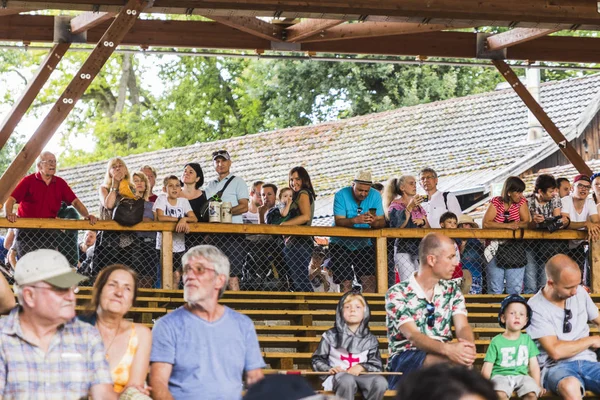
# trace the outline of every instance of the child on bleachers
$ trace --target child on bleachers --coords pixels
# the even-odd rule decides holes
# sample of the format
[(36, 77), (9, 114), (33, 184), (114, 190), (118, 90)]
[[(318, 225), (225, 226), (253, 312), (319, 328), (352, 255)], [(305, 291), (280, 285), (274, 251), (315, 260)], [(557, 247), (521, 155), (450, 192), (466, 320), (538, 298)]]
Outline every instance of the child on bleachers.
[(275, 206), (268, 211), (265, 218), (266, 222), (269, 224), (279, 225), (292, 217), (289, 214), (293, 196), (293, 191), (290, 187), (280, 189), (278, 196), (278, 201)]
[[(461, 262), (460, 252), (459, 247), (459, 241), (455, 239), (454, 241), (456, 253), (456, 257), (458, 264), (455, 269), (452, 279), (456, 281), (461, 290), (463, 294), (469, 293), (472, 281), (470, 272), (467, 270), (463, 270)], [(456, 229), (458, 226), (458, 218), (454, 213), (450, 212), (444, 212), (440, 217), (439, 223), (442, 229)]]
[(494, 337), (489, 345), (481, 372), (484, 377), (491, 380), (498, 395), (499, 399), (510, 399), (515, 389), (519, 398), (528, 399), (537, 399), (542, 392), (540, 377), (540, 369), (537, 359), (539, 350), (529, 335), (522, 332), (531, 322), (532, 311), (527, 303), (526, 299), (516, 294), (511, 294), (502, 301), (498, 317), (500, 327), (505, 328), (505, 332)]
[(381, 372), (383, 369), (378, 340), (370, 331), (368, 325), (370, 313), (366, 299), (358, 292), (352, 291), (343, 295), (338, 304), (335, 326), (324, 333), (317, 349), (312, 356), (312, 368), (316, 371), (329, 372), (330, 376), (323, 382), (323, 389), (335, 391), (336, 395), (342, 399), (353, 400), (355, 396), (357, 388), (361, 390), (364, 400), (382, 400), (388, 385), (386, 378), (380, 375), (360, 375), (361, 372)]
[[(461, 255), (461, 263), (464, 271), (470, 271), (472, 282), (469, 294), (482, 294), (484, 285), (483, 282), (483, 272), (484, 260), (483, 256), (484, 248), (482, 240), (472, 238), (474, 239), (461, 239), (459, 242), (459, 247)], [(464, 214), (458, 218), (458, 228), (463, 229), (479, 229), (479, 225), (475, 222), (471, 216)], [(467, 292), (462, 293), (467, 294)]]
[[(180, 180), (176, 176), (172, 175), (165, 178), (163, 182), (163, 194), (159, 195), (152, 209), (155, 213), (158, 221), (178, 222), (174, 231), (178, 232), (173, 234), (173, 267), (174, 271), (173, 278), (173, 282), (174, 288), (178, 288), (180, 283), (182, 266), (181, 259), (185, 251), (185, 233), (189, 232), (188, 222), (197, 222), (197, 219), (188, 200), (180, 196), (182, 190)], [(162, 235), (158, 232), (156, 244), (156, 249), (161, 249), (162, 245)]]

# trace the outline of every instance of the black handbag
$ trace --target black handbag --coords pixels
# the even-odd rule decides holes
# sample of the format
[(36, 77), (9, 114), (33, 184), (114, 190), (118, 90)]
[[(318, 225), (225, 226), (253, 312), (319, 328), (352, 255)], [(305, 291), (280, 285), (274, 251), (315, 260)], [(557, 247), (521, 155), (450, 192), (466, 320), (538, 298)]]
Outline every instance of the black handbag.
[(136, 200), (127, 198), (121, 198), (115, 207), (113, 211), (112, 219), (121, 225), (126, 226), (132, 226), (142, 222), (143, 218), (144, 208), (144, 199), (142, 198)]
[(524, 267), (527, 263), (526, 251), (524, 242), (519, 240), (507, 240), (503, 243), (499, 244), (496, 254), (497, 267), (505, 269), (515, 269)]
[(221, 190), (219, 191), (214, 195), (207, 199), (207, 200), (200, 208), (200, 220), (204, 221), (204, 220), (208, 221), (208, 212), (209, 206), (211, 201), (222, 201), (222, 196), (229, 184), (229, 183), (236, 177), (232, 175), (227, 181)]

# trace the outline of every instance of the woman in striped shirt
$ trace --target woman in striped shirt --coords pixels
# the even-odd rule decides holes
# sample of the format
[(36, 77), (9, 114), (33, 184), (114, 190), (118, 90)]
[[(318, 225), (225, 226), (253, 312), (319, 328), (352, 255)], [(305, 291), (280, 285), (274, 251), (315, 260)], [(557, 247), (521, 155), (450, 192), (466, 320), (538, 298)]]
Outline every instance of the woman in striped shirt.
[[(522, 196), (525, 189), (525, 184), (520, 178), (512, 176), (505, 181), (502, 191), (502, 195), (492, 198), (483, 219), (483, 229), (505, 229), (516, 230), (522, 228), (527, 228), (531, 218), (526, 199)], [(523, 267), (506, 269), (497, 263), (495, 254), (488, 263), (487, 270), (487, 279), (488, 293), (495, 294), (503, 293), (506, 284), (506, 292), (510, 294), (514, 293), (519, 294), (522, 292), (526, 260), (524, 260)]]

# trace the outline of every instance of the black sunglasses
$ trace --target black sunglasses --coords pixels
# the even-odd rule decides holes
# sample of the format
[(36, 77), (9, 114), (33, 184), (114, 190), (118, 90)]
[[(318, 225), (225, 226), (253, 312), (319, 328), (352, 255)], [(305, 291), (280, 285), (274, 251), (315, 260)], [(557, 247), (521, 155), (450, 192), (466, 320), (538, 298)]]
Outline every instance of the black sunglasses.
[(427, 315), (426, 313), (427, 323), (427, 325), (431, 328), (434, 326), (435, 322), (435, 314), (434, 316), (435, 311), (435, 307), (433, 303), (427, 303), (426, 306)]
[(506, 223), (510, 222), (510, 211), (504, 211), (504, 222)]
[(214, 157), (218, 155), (223, 155), (229, 153), (225, 150), (217, 150), (219, 151), (214, 151), (212, 154), (213, 158)]
[(572, 318), (572, 313), (570, 309), (564, 308), (565, 314), (563, 324), (563, 333), (570, 333), (572, 329), (572, 325), (569, 320)]
[(358, 207), (357, 212), (357, 214), (361, 215), (359, 214), (361, 214), (363, 210), (362, 207)]

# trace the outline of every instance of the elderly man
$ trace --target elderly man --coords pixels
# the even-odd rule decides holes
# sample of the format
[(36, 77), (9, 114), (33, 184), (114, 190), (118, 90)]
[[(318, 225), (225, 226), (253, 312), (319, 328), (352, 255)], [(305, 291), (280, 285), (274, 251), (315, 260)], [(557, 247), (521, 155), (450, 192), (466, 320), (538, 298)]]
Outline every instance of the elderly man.
[[(357, 174), (351, 186), (342, 189), (334, 195), (334, 226), (365, 229), (378, 228), (383, 228), (385, 224), (384, 214), (381, 196), (378, 191), (371, 187), (372, 183), (371, 172), (363, 171)], [(354, 277), (360, 278), (365, 292), (375, 292), (375, 257), (373, 245), (369, 238), (348, 238), (332, 237), (330, 243), (331, 265), (335, 283), (341, 283), (341, 291), (345, 292), (351, 289)]]
[(242, 376), (245, 371), (247, 383), (251, 385), (263, 377), (262, 369), (264, 365), (253, 323), (251, 319), (220, 304), (219, 300), (225, 290), (229, 276), (229, 259), (215, 246), (201, 245), (192, 248), (182, 257), (185, 305), (158, 320), (154, 326), (151, 359), (150, 385), (152, 389), (152, 398), (156, 400), (175, 399), (180, 400), (204, 398), (209, 399), (241, 399), (243, 387)]
[(540, 350), (538, 360), (542, 369), (542, 384), (546, 389), (558, 394), (565, 399), (582, 399), (586, 389), (600, 395), (600, 368), (595, 351), (600, 348), (600, 336), (590, 336), (588, 321), (600, 327), (600, 318), (598, 309), (586, 291), (581, 285), (581, 273), (577, 264), (566, 255), (558, 254), (551, 258), (546, 265), (547, 284), (527, 302), (533, 311), (532, 321), (526, 332), (536, 341)]
[[(423, 238), (419, 246), (419, 270), (407, 280), (392, 286), (386, 294), (386, 320), (389, 343), (389, 354), (388, 369), (396, 372), (400, 371), (405, 374), (421, 367), (441, 362), (449, 362), (470, 367), (475, 360), (476, 354), (473, 332), (468, 322), (465, 300), (456, 282), (450, 280), (458, 263), (454, 242), (446, 236), (436, 233), (430, 233)], [(451, 343), (453, 325), (458, 341)], [(397, 382), (394, 376), (390, 381), (390, 388), (394, 388)]]
[[(205, 192), (208, 199), (223, 191), (220, 197), (221, 201), (231, 203), (232, 223), (243, 224), (243, 219), (242, 215), (248, 210), (249, 197), (248, 188), (245, 181), (241, 178), (232, 174), (231, 169), (232, 162), (230, 154), (225, 150), (219, 150), (212, 153), (213, 165), (217, 174), (217, 178), (209, 182), (205, 189)], [(226, 254), (230, 261), (231, 265), (231, 276), (229, 282), (229, 290), (240, 290), (239, 279), (242, 275), (242, 270), (246, 255), (245, 235), (212, 235), (206, 242), (216, 245)]]
[(16, 293), (20, 306), (13, 309), (9, 316), (0, 320), (0, 398), (4, 400), (13, 399), (78, 399), (92, 397), (96, 399), (116, 399), (104, 347), (98, 331), (90, 325), (75, 319), (75, 287), (81, 281), (87, 279), (73, 270), (64, 256), (55, 250), (41, 249), (28, 253), (18, 260), (14, 277)]
[[(62, 202), (73, 206), (84, 219), (88, 219), (91, 225), (94, 225), (97, 219), (94, 215), (90, 214), (82, 202), (78, 199), (69, 186), (62, 178), (55, 176), (56, 170), (56, 159), (53, 153), (43, 151), (38, 158), (37, 167), (38, 172), (27, 176), (22, 179), (7, 200), (5, 204), (5, 215), (9, 222), (16, 222), (17, 217), (26, 218), (57, 218)], [(16, 237), (18, 256), (21, 257), (28, 252), (42, 248), (57, 248), (57, 233), (46, 230), (19, 230)], [(16, 215), (13, 210), (15, 203), (20, 204)]]
[(421, 187), (427, 192), (428, 200), (421, 204), (427, 214), (427, 219), (431, 228), (440, 228), (440, 222), (439, 222), (441, 215), (448, 211), (453, 212), (458, 218), (462, 213), (461, 208), (456, 196), (449, 192), (440, 192), (437, 190), (438, 178), (436, 171), (431, 168), (424, 168), (419, 175)]

